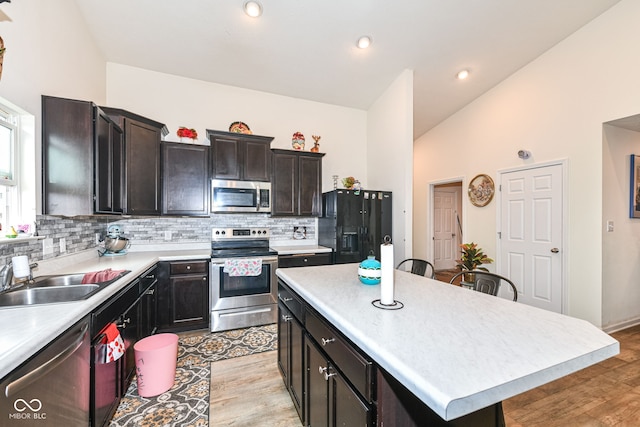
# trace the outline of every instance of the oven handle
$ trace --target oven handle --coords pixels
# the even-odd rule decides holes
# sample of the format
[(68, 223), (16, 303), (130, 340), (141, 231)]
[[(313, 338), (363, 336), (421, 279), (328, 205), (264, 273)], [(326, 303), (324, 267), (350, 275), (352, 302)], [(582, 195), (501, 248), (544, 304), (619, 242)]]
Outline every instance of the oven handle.
[(222, 259), (216, 258), (212, 259), (210, 264), (214, 267), (224, 267), (225, 261), (228, 260), (240, 259), (249, 258), (259, 258), (261, 259), (263, 263), (275, 263), (277, 264), (278, 259), (277, 255), (272, 257), (248, 257), (226, 258)]

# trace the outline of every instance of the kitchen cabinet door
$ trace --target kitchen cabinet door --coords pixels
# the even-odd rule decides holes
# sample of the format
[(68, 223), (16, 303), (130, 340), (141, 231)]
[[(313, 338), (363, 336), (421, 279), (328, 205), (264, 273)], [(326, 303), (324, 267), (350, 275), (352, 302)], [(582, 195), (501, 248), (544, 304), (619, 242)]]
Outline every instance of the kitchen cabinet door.
[(161, 210), (161, 165), (160, 146), (162, 134), (169, 133), (163, 124), (124, 110), (107, 107), (100, 107), (124, 131), (125, 159), (124, 213), (132, 215), (159, 215)]
[(319, 216), (321, 212), (321, 173), (322, 153), (315, 153), (287, 150), (273, 149), (272, 198), (272, 216)]
[(303, 403), (304, 390), (303, 386), (304, 376), (304, 362), (303, 352), (304, 346), (304, 330), (300, 323), (286, 307), (283, 303), (279, 303), (278, 310), (278, 364), (286, 387), (290, 395), (300, 419), (304, 422)]
[(157, 297), (158, 317), (158, 331), (180, 331), (200, 329), (209, 327), (210, 312), (209, 301), (208, 261), (180, 261), (178, 262), (160, 262), (158, 269), (158, 293)]
[(123, 197), (124, 191), (124, 139), (123, 130), (97, 107), (95, 126), (96, 131), (95, 160), (95, 213), (122, 213), (124, 209)]
[(319, 216), (321, 212), (322, 193), (321, 188), (322, 179), (321, 174), (322, 157), (314, 156), (309, 156), (303, 153), (299, 158), (299, 174), (298, 205), (298, 215), (303, 216)]
[(94, 213), (93, 163), (94, 159), (94, 116), (96, 107), (92, 102), (46, 96), (42, 96), (42, 157), (43, 179), (43, 214), (72, 216), (81, 215), (90, 215)]
[(211, 176), (215, 179), (231, 180), (260, 181), (266, 182), (270, 181), (271, 169), (271, 156), (270, 145), (273, 138), (264, 136), (242, 134), (211, 130), (207, 130), (207, 135), (211, 143)]
[(162, 142), (162, 215), (209, 216), (209, 147), (205, 146), (178, 143)]
[(328, 381), (323, 377), (329, 367), (329, 361), (307, 335), (305, 338), (305, 385), (306, 390), (305, 413), (306, 425), (315, 427), (318, 426), (329, 426), (329, 392)]

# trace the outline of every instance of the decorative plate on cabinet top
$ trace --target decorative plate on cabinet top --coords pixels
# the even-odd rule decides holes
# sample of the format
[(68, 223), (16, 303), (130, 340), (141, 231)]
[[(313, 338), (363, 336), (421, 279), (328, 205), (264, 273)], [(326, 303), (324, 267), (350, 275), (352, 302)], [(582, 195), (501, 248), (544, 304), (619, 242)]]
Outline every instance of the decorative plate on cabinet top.
[(229, 132), (236, 133), (248, 134), (252, 134), (252, 132), (249, 127), (246, 123), (240, 121), (236, 121), (231, 124), (229, 128)]

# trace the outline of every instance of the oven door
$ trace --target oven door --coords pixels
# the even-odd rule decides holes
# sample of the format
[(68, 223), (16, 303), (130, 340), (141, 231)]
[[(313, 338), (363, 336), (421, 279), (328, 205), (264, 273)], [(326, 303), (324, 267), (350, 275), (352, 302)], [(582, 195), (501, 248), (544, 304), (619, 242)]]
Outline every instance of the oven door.
[[(210, 268), (211, 304), (212, 311), (236, 308), (250, 307), (277, 303), (277, 280), (275, 272), (278, 265), (277, 255), (276, 256), (260, 257), (262, 263), (262, 272), (256, 276), (231, 276), (223, 270), (227, 259), (212, 259)], [(231, 258), (232, 261), (240, 258)]]

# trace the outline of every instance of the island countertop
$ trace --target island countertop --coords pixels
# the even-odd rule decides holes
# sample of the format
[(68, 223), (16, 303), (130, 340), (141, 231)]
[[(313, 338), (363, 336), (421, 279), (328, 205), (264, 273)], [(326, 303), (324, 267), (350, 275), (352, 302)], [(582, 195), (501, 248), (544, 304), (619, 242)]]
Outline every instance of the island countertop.
[(380, 298), (380, 286), (363, 285), (357, 278), (357, 264), (278, 269), (277, 274), (300, 296), (370, 357), (445, 420), (451, 420), (481, 409), (619, 354), (619, 342), (586, 321), (551, 312), (401, 271), (395, 270), (395, 299), (405, 305), (401, 310), (386, 310), (373, 307), (372, 301)]

